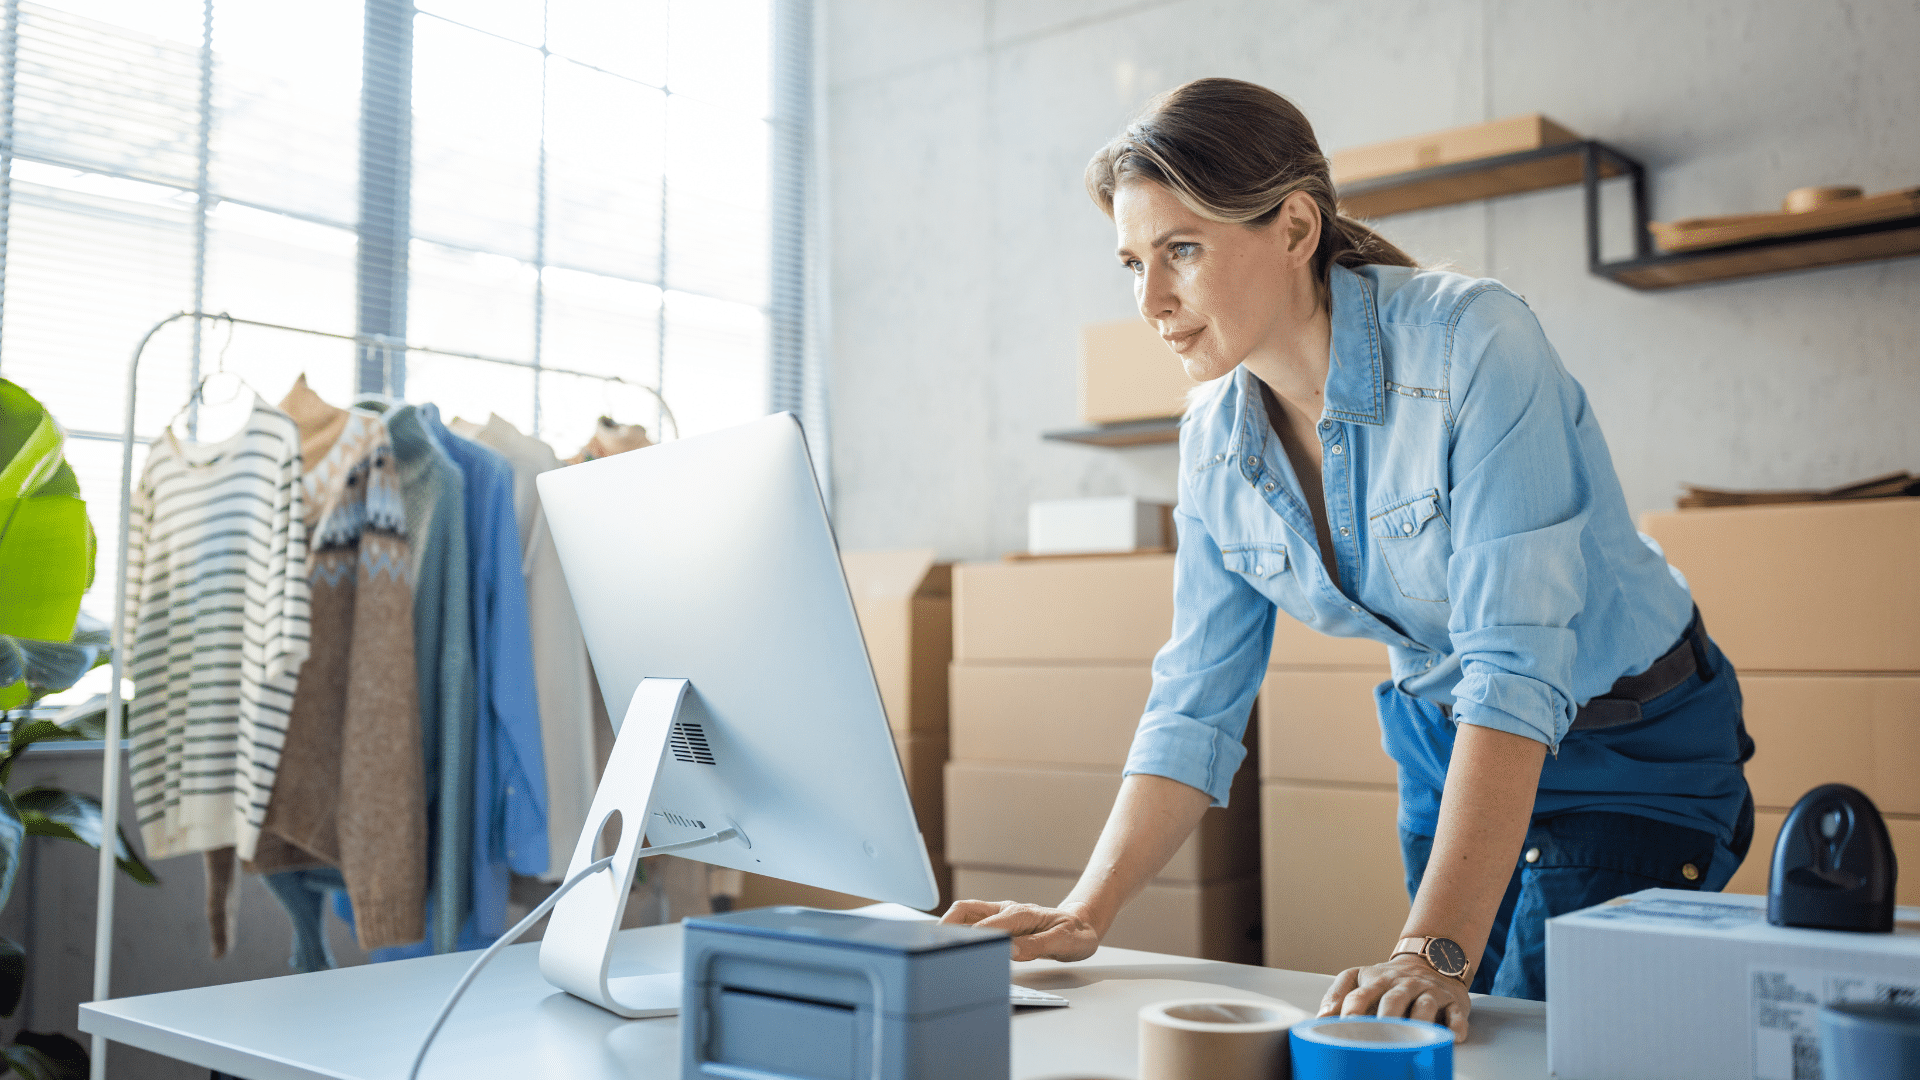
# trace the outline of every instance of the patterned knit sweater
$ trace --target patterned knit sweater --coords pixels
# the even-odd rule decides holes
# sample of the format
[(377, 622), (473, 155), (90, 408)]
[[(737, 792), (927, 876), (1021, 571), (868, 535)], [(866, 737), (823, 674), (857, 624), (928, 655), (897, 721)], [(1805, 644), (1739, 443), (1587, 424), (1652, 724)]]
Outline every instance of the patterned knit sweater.
[(334, 409), (307, 390), (303, 381), (282, 404), (300, 425), (307, 466), (302, 478), (310, 531), (311, 651), (300, 675), (273, 795), (251, 870), (264, 873), (324, 864), (340, 868), (354, 907), (359, 942), (366, 950), (419, 941), (423, 936), (426, 883), (425, 799), (413, 640), (411, 562), (402, 501), (391, 443), (378, 416)]

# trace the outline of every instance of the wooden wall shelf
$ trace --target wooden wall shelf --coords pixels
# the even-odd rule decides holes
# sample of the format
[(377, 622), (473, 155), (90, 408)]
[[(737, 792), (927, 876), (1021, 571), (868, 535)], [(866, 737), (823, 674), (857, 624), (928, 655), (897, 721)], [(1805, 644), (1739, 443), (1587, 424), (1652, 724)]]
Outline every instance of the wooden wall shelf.
[(1657, 255), (1598, 265), (1594, 272), (1635, 289), (1652, 290), (1799, 270), (1920, 255), (1920, 214), (1887, 221), (1755, 241), (1698, 251)]
[[(1378, 216), (1575, 183), (1583, 185), (1589, 271), (1636, 290), (1655, 290), (1831, 266), (1920, 255), (1920, 216), (1769, 238), (1704, 250), (1664, 253), (1655, 250), (1650, 230), (1644, 165), (1617, 149), (1596, 140), (1578, 140), (1539, 148), (1352, 182), (1339, 189), (1342, 209), (1355, 214)], [(1609, 263), (1600, 256), (1600, 180), (1626, 176), (1632, 187), (1634, 255)]]
[(1123, 447), (1174, 443), (1178, 441), (1180, 417), (1169, 417), (1100, 425), (1079, 429), (1043, 433), (1043, 439), (1105, 447)]
[[(1341, 209), (1351, 216), (1374, 218), (1405, 212), (1581, 183), (1584, 141), (1576, 141), (1350, 182), (1337, 187)], [(1602, 160), (1602, 177), (1614, 177), (1628, 172), (1616, 160)]]

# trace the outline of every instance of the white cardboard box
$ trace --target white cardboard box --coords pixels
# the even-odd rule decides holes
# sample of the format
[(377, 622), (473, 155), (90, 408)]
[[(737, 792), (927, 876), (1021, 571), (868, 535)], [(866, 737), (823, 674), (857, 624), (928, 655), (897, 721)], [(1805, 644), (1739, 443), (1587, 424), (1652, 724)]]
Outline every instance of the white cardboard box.
[(1167, 505), (1125, 496), (1036, 501), (1030, 504), (1028, 553), (1038, 555), (1114, 553), (1166, 547), (1170, 545), (1166, 522)]
[(1899, 907), (1892, 935), (1775, 927), (1766, 922), (1766, 897), (1653, 889), (1550, 920), (1546, 929), (1549, 1072), (1559, 1080), (1803, 1080), (1818, 1074), (1818, 1013), (1822, 1005), (1843, 1001), (1920, 1000), (1920, 908)]

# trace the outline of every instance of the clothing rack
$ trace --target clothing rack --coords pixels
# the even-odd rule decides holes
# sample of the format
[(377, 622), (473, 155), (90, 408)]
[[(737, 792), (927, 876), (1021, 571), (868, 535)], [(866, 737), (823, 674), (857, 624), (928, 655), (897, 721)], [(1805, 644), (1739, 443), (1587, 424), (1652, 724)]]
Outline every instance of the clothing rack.
[[(148, 345), (163, 328), (182, 320), (193, 320), (196, 329), (206, 320), (346, 341), (379, 350), (390, 372), (393, 354), (418, 353), (519, 367), (533, 372), (561, 374), (635, 387), (651, 395), (659, 406), (662, 421), (679, 437), (677, 421), (658, 388), (617, 376), (549, 366), (528, 361), (415, 345), (384, 335), (348, 334), (235, 317), (224, 312), (178, 311), (159, 320), (144, 334), (128, 362), (123, 430), (119, 437), (122, 447), (111, 660), (101, 779), (103, 832), (99, 848), (93, 1001), (109, 999), (116, 884), (115, 839), (120, 818), (121, 744), (124, 738), (124, 703), (121, 690), (125, 659), (127, 578), (129, 562), (133, 446), (139, 441), (134, 433), (139, 364)], [(96, 1034), (91, 1039), (91, 1080), (105, 1080), (106, 1038)]]

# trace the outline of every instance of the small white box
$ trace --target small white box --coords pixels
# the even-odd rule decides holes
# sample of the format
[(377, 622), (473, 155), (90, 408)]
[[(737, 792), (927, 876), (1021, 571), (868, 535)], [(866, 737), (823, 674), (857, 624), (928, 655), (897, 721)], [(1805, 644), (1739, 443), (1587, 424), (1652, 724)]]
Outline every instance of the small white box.
[(1549, 920), (1546, 927), (1549, 1072), (1558, 1080), (1801, 1080), (1818, 1076), (1818, 1013), (1823, 1005), (1848, 1001), (1920, 1001), (1920, 908), (1898, 907), (1892, 935), (1777, 927), (1766, 922), (1766, 897), (1653, 889)]
[(1124, 496), (1040, 501), (1030, 504), (1028, 554), (1039, 555), (1116, 553), (1169, 547), (1167, 505)]

